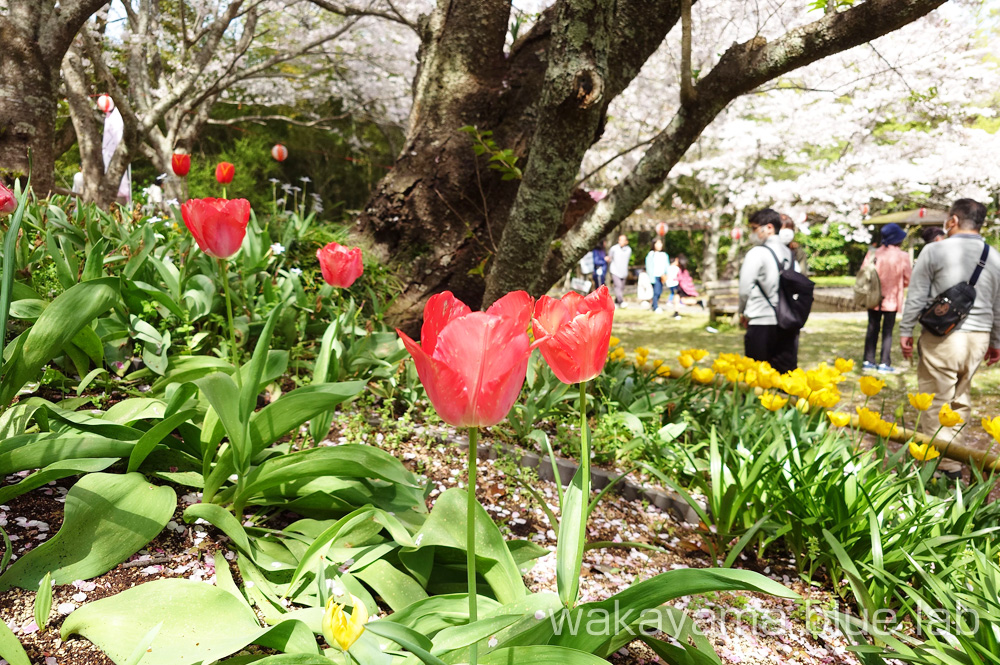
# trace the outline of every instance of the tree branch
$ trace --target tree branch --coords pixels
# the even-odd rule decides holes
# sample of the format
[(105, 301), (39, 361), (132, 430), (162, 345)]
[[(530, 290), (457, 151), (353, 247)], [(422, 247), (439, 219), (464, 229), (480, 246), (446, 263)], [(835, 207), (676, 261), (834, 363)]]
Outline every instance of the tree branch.
[(551, 247), (539, 283), (553, 283), (603, 236), (609, 233), (640, 205), (665, 179), (673, 167), (710, 122), (734, 99), (783, 74), (826, 57), (872, 40), (919, 19), (943, 4), (946, 0), (868, 0), (845, 11), (827, 14), (819, 20), (791, 31), (777, 40), (769, 43), (760, 36), (726, 50), (716, 67), (695, 86), (699, 96), (694, 104), (680, 108), (670, 123), (656, 138), (653, 144), (633, 170), (575, 227), (558, 244)]
[(371, 16), (398, 23), (407, 27), (419, 34), (419, 30), (416, 22), (405, 17), (389, 2), (389, 11), (375, 9), (371, 7), (365, 8), (355, 7), (331, 0), (308, 0), (313, 4), (332, 13), (346, 17), (360, 17)]

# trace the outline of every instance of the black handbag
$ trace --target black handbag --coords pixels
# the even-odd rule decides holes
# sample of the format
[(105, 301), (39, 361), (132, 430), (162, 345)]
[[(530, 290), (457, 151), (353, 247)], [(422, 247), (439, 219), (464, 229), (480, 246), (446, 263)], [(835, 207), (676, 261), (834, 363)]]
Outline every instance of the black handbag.
[(975, 302), (976, 296), (975, 286), (986, 264), (989, 251), (989, 245), (984, 243), (984, 247), (978, 264), (969, 280), (955, 285), (940, 293), (920, 314), (919, 321), (924, 330), (938, 336), (947, 336), (957, 328), (968, 316)]

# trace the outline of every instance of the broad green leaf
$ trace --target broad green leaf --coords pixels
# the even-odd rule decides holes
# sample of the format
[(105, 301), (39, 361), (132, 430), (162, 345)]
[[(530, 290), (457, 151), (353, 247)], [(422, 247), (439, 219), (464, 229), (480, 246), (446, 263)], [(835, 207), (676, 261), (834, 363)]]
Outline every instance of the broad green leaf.
[(192, 522), (197, 519), (204, 519), (227, 535), (240, 552), (247, 556), (252, 556), (252, 551), (248, 537), (242, 525), (235, 516), (224, 508), (216, 504), (197, 503), (188, 507), (184, 513), (185, 521)]
[(240, 416), (240, 403), (239, 390), (231, 377), (225, 374), (216, 372), (195, 381), (215, 411), (227, 434), (236, 459), (236, 472), (245, 474), (249, 469), (251, 452), (246, 444), (246, 423)]
[(120, 441), (105, 437), (89, 435), (48, 433), (17, 436), (0, 442), (0, 474), (7, 474), (30, 469), (42, 468), (63, 460), (78, 458), (127, 457), (132, 449), (133, 443), (129, 441)]
[(54, 299), (27, 332), (20, 354), (13, 360), (12, 365), (0, 381), (0, 404), (8, 404), (25, 383), (35, 378), (43, 365), (60, 353), (64, 346), (95, 318), (120, 301), (119, 279), (103, 278), (76, 284)]
[(354, 571), (353, 574), (373, 589), (389, 606), (393, 610), (401, 609), (428, 596), (427, 594), (415, 580), (392, 565), (384, 559), (379, 559), (360, 570)]
[(53, 481), (75, 475), (102, 471), (116, 462), (118, 458), (85, 458), (81, 459), (70, 459), (57, 461), (30, 475), (14, 485), (8, 485), (0, 488), (0, 504), (6, 503), (13, 498), (43, 486)]
[(7, 661), (11, 665), (32, 665), (23, 647), (18, 639), (5, 622), (0, 621), (0, 657)]
[[(477, 570), (491, 587), (502, 604), (524, 597), (527, 593), (519, 570), (502, 536), (488, 513), (477, 502), (476, 507), (476, 542)], [(421, 548), (439, 546), (454, 548), (464, 552), (466, 548), (466, 493), (458, 489), (449, 489), (440, 496), (426, 522), (417, 536), (421, 543)], [(338, 446), (334, 451), (348, 446)]]
[[(432, 637), (442, 630), (456, 626), (462, 626), (468, 624), (469, 610), (467, 593), (433, 596), (417, 602), (399, 611), (392, 613), (383, 621), (400, 623), (424, 635)], [(479, 595), (478, 602), (480, 614), (485, 615), (501, 611), (502, 605), (493, 599)]]
[(268, 628), (261, 628), (254, 613), (230, 593), (211, 585), (183, 579), (164, 579), (146, 583), (109, 597), (85, 605), (68, 616), (63, 625), (61, 635), (64, 640), (73, 634), (80, 634), (94, 643), (117, 662), (123, 662), (159, 623), (163, 624), (148, 646), (141, 665), (175, 665), (213, 661), (237, 652), (250, 644), (258, 644), (282, 651), (318, 655), (319, 651), (312, 632), (299, 621), (287, 621)]
[(361, 381), (317, 384), (299, 388), (283, 395), (276, 401), (253, 414), (250, 421), (250, 436), (254, 454), (259, 452), (280, 438), (316, 415), (326, 410), (331, 410), (343, 402), (353, 398), (365, 389), (365, 382)]
[(586, 460), (578, 468), (564, 494), (559, 522), (557, 556), (557, 586), (559, 595), (564, 605), (570, 606), (575, 605), (578, 594), (583, 553), (586, 543), (586, 527), (590, 497), (590, 471), (589, 464)]
[(252, 471), (246, 481), (242, 496), (237, 497), (236, 504), (245, 504), (249, 498), (267, 489), (295, 481), (329, 475), (342, 477), (375, 478), (411, 487), (419, 486), (415, 477), (394, 457), (381, 449), (361, 444), (348, 444), (343, 446), (315, 448), (284, 455), (267, 460)]
[(481, 655), (478, 662), (482, 665), (520, 665), (524, 664), (537, 665), (607, 665), (607, 661), (586, 652), (570, 648), (555, 646), (524, 646), (522, 647), (504, 648)]
[(50, 573), (46, 573), (39, 584), (34, 603), (33, 612), (36, 625), (43, 631), (46, 626), (51, 612), (52, 598), (52, 582)]
[(157, 536), (167, 524), (176, 506), (176, 496), (172, 488), (151, 486), (141, 474), (133, 473), (124, 475), (93, 473), (81, 478), (69, 491), (66, 498), (63, 524), (54, 536), (16, 561), (0, 578), (0, 591), (16, 586), (31, 590), (37, 589), (38, 581), (50, 571), (56, 584), (66, 584), (79, 579), (89, 579), (106, 572), (127, 559)]
[(152, 427), (138, 440), (130, 453), (127, 472), (137, 471), (148, 455), (153, 451), (156, 446), (174, 431), (177, 427), (197, 414), (197, 410), (192, 409), (176, 413), (164, 419)]
[(446, 665), (440, 659), (430, 653), (433, 645), (427, 637), (398, 623), (378, 621), (367, 624), (366, 631), (394, 642), (415, 655), (426, 665)]

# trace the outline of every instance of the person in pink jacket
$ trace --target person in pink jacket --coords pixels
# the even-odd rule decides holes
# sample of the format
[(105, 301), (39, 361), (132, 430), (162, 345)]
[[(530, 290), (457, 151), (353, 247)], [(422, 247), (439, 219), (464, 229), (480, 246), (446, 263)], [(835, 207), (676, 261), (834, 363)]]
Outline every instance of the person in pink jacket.
[[(866, 335), (863, 368), (890, 373), (894, 371), (891, 362), (892, 336), (896, 318), (904, 303), (904, 289), (909, 285), (912, 267), (909, 255), (901, 249), (900, 245), (906, 236), (906, 232), (897, 224), (889, 223), (882, 228), (880, 246), (865, 257), (862, 268), (874, 259), (881, 286), (882, 299), (879, 308), (868, 310), (868, 326)], [(881, 328), (881, 353), (880, 362), (876, 365), (876, 351)]]

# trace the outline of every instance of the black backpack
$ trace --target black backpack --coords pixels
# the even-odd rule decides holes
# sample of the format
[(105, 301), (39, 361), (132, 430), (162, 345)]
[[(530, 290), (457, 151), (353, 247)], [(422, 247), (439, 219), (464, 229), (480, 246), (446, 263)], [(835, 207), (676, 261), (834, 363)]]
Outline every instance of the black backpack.
[(772, 249), (765, 245), (761, 246), (770, 252), (775, 260), (779, 271), (778, 294), (778, 306), (772, 304), (758, 281), (756, 285), (776, 314), (777, 324), (780, 328), (787, 330), (798, 330), (803, 327), (811, 311), (815, 283), (794, 269), (783, 269), (782, 263)]
[(946, 336), (956, 329), (968, 316), (975, 302), (976, 296), (975, 286), (986, 264), (989, 251), (989, 245), (984, 243), (984, 247), (978, 264), (968, 282), (962, 282), (947, 289), (937, 296), (920, 314), (919, 321), (924, 329), (938, 336)]

